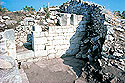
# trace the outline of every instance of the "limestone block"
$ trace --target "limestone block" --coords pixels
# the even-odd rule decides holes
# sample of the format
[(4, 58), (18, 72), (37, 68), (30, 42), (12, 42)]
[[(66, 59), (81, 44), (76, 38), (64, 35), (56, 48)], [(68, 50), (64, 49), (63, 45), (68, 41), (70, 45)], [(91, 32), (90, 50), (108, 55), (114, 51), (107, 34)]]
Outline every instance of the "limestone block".
[(41, 57), (49, 55), (47, 54), (49, 53), (45, 50), (40, 50), (42, 51), (35, 51), (35, 57)]
[(64, 44), (63, 43), (63, 41), (61, 40), (57, 40), (54, 42), (58, 45)]
[(50, 41), (54, 40), (54, 37), (52, 36), (50, 36), (46, 38)]
[(34, 38), (34, 44), (43, 44), (47, 43), (47, 38), (45, 37), (41, 37), (39, 38)]
[(77, 20), (77, 18), (75, 14), (73, 14), (73, 25), (78, 25)]
[(56, 52), (54, 49), (50, 49), (49, 48), (48, 53), (53, 54)]
[(34, 56), (34, 52), (31, 50), (27, 50), (29, 51), (25, 51), (17, 53), (17, 59), (19, 60), (23, 60), (31, 58), (35, 57)]
[(56, 47), (52, 45), (49, 46), (46, 46), (46, 50), (54, 49)]
[(9, 55), (15, 59), (16, 59), (16, 48), (15, 43), (14, 30), (12, 29), (8, 29), (7, 31), (6, 29), (3, 35), (3, 36), (6, 40), (6, 43), (8, 54)]
[(43, 49), (45, 49), (45, 45), (37, 45), (37, 49), (45, 50)]
[(67, 14), (67, 25), (70, 25), (70, 20), (71, 14)]
[(61, 30), (65, 33), (69, 31), (66, 29)]
[(63, 40), (64, 38), (64, 36), (56, 36), (56, 40)]
[(47, 33), (43, 32), (40, 32), (40, 37), (45, 37)]
[(65, 14), (61, 14), (61, 16), (59, 20), (60, 20), (60, 25), (62, 26), (66, 26), (67, 24), (67, 16)]
[(5, 60), (1, 59), (0, 58), (1, 65), (0, 63), (0, 68), (5, 69), (12, 68), (12, 64)]
[(61, 49), (62, 47), (62, 45), (57, 45), (56, 44), (55, 49)]
[(0, 59), (2, 59), (10, 63), (11, 63), (12, 67), (13, 68), (5, 69), (0, 69), (0, 83), (9, 83), (7, 82), (12, 83), (22, 83), (22, 82), (19, 71), (18, 72), (18, 68), (15, 61), (12, 57), (8, 56), (0, 56)]
[(4, 38), (8, 39), (9, 40), (15, 40), (14, 34), (14, 30), (12, 29), (8, 29), (10, 30), (5, 30), (4, 34)]
[(61, 29), (57, 29), (56, 32), (56, 33), (60, 33), (59, 34), (63, 32), (64, 31), (60, 28)]
[(13, 49), (7, 49), (7, 51), (8, 55), (14, 58), (15, 60), (16, 58), (16, 48), (11, 48)]
[(41, 35), (41, 33), (39, 32), (33, 31), (33, 36), (34, 38), (42, 36)]
[(49, 33), (49, 35), (47, 36), (54, 37), (52, 36), (57, 36), (57, 35), (54, 31), (53, 33)]
[(36, 24), (34, 26), (36, 32), (41, 32), (42, 30), (41, 26), (40, 26)]
[(49, 54), (48, 57), (48, 59), (52, 59), (55, 58), (55, 54)]
[(0, 51), (5, 50), (7, 50), (6, 44), (6, 40), (5, 39), (1, 39), (0, 42)]
[(64, 53), (65, 55), (65, 50), (58, 50), (55, 56), (56, 58), (60, 58)]

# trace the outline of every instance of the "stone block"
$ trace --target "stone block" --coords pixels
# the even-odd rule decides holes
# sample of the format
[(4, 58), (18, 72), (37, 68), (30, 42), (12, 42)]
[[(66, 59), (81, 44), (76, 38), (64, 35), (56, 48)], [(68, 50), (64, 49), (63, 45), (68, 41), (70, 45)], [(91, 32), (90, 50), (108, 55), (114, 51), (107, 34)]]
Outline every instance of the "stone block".
[(37, 49), (44, 50), (45, 49), (45, 45), (37, 45)]
[(55, 54), (49, 54), (48, 57), (48, 59), (52, 59), (55, 58)]
[(48, 53), (53, 54), (55, 53), (55, 50), (54, 49), (50, 49), (49, 51), (48, 49)]
[(20, 60), (24, 60), (29, 58), (33, 58), (34, 56), (34, 52), (30, 50), (26, 51), (25, 51), (18, 53), (17, 54), (17, 59)]
[(47, 54), (49, 53), (45, 50), (41, 50), (39, 51), (35, 51), (35, 57), (41, 57), (49, 55)]
[(55, 56), (56, 58), (60, 58), (64, 53), (65, 55), (65, 50), (58, 50)]
[(38, 38), (34, 38), (34, 44), (43, 44), (47, 43), (47, 38), (45, 37), (40, 37)]
[(49, 46), (46, 46), (46, 50), (54, 49), (56, 47), (52, 45)]
[(12, 29), (7, 29), (9, 30), (5, 30), (5, 31), (3, 35), (3, 36), (6, 40), (7, 51), (9, 56), (14, 57), (12, 58), (16, 59), (16, 48), (15, 43), (14, 30)]
[(41, 32), (42, 30), (41, 26), (40, 26), (36, 24), (36, 25), (33, 26), (36, 32)]
[(6, 69), (14, 67), (12, 65), (12, 64), (5, 60), (1, 59), (0, 60), (1, 63), (0, 66), (1, 69)]
[(42, 36), (41, 35), (41, 33), (39, 32), (33, 31), (33, 36), (34, 38)]

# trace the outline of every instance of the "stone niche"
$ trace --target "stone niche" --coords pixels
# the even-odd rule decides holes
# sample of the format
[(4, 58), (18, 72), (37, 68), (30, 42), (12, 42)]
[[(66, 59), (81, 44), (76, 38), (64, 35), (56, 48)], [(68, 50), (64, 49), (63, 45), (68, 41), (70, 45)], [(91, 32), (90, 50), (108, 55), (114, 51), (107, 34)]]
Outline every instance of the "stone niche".
[(78, 25), (77, 15), (76, 14), (72, 14), (70, 18), (70, 24), (76, 26), (74, 25)]
[(78, 16), (81, 17), (79, 15), (73, 14), (61, 13), (59, 18), (58, 21), (59, 19), (59, 23), (61, 26), (65, 26), (74, 25), (72, 26), (78, 25)]

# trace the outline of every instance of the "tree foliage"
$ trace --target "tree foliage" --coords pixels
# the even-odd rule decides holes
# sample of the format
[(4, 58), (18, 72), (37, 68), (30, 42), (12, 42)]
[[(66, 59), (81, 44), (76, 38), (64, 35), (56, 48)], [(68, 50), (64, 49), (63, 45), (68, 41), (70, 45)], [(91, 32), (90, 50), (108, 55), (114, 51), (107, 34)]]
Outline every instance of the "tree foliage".
[(125, 11), (123, 11), (122, 14), (122, 18), (125, 19)]
[(4, 13), (10, 11), (8, 9), (4, 7), (5, 8), (0, 8), (0, 12)]
[(31, 6), (31, 7), (26, 6), (22, 9), (25, 11), (32, 12), (36, 10)]
[(121, 16), (120, 11), (113, 11), (114, 15), (119, 16)]
[(113, 11), (113, 14), (116, 16), (118, 16), (122, 18), (123, 19), (125, 19), (125, 11), (122, 12), (122, 13), (119, 11)]
[(46, 18), (49, 18), (49, 13), (48, 6), (45, 7), (44, 5), (43, 8), (46, 13)]

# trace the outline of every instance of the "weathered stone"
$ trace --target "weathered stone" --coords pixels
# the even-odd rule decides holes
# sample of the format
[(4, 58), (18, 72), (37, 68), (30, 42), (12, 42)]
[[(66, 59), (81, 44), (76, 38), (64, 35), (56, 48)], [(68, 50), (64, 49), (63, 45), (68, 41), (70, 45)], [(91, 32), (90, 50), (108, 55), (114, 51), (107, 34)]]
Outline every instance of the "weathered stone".
[(6, 69), (14, 67), (12, 65), (12, 64), (2, 59), (0, 59), (1, 64), (0, 65), (1, 70), (2, 69)]
[(100, 37), (98, 35), (97, 37), (91, 38), (90, 42), (93, 44), (94, 44), (98, 41)]
[(85, 44), (89, 42), (89, 39), (88, 38), (84, 40), (84, 42)]
[(4, 21), (5, 20), (10, 19), (10, 17), (8, 16), (3, 16)]
[[(5, 61), (3, 63), (6, 63), (7, 62), (7, 65), (9, 61), (9, 65), (3, 66), (6, 67), (7, 69), (0, 69), (0, 83), (8, 83), (9, 82), (9, 83), (22, 83), (22, 80), (21, 80), (20, 74), (19, 74), (18, 68), (17, 68), (15, 61), (12, 57), (9, 56), (0, 56), (0, 60), (2, 59), (3, 60)], [(10, 66), (10, 63), (11, 63), (11, 66)], [(7, 67), (6, 67), (7, 66)], [(8, 69), (9, 68), (9, 69)]]

